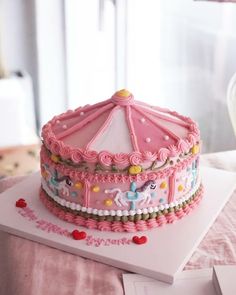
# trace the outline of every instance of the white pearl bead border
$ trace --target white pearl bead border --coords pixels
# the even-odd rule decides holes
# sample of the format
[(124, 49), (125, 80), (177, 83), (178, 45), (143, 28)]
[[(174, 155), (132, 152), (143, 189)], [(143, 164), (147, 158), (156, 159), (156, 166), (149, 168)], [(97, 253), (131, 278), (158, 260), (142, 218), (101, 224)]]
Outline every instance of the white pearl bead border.
[(73, 210), (85, 212), (96, 215), (101, 216), (120, 216), (118, 217), (125, 216), (133, 216), (137, 214), (144, 214), (156, 212), (161, 211), (165, 209), (173, 208), (176, 206), (180, 205), (184, 202), (191, 198), (194, 193), (199, 189), (201, 182), (201, 180), (199, 176), (196, 184), (194, 188), (192, 189), (186, 194), (178, 200), (169, 204), (165, 204), (153, 207), (143, 208), (144, 209), (128, 210), (101, 210), (91, 208), (83, 207), (80, 205), (73, 202), (66, 201), (66, 200), (54, 194), (47, 185), (46, 181), (42, 178), (41, 179), (41, 183), (43, 188), (47, 194), (49, 196), (56, 202), (62, 206)]

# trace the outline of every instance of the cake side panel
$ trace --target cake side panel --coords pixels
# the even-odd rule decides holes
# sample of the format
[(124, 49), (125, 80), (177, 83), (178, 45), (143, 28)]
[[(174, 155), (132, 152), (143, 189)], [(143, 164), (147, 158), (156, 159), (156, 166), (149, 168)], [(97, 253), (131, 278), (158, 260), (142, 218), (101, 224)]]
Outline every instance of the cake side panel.
[(50, 196), (56, 196), (62, 206), (70, 204), (70, 208), (74, 210), (81, 210), (86, 207), (90, 211), (102, 215), (117, 215), (117, 211), (121, 215), (148, 214), (180, 205), (193, 195), (199, 186), (199, 157), (197, 156), (187, 158), (178, 163), (173, 167), (166, 168), (158, 172), (149, 172), (131, 176), (129, 175), (105, 174), (100, 174), (92, 175), (88, 173), (79, 173), (73, 168), (69, 168), (60, 164), (53, 162), (44, 149), (41, 150), (41, 158), (42, 186)]

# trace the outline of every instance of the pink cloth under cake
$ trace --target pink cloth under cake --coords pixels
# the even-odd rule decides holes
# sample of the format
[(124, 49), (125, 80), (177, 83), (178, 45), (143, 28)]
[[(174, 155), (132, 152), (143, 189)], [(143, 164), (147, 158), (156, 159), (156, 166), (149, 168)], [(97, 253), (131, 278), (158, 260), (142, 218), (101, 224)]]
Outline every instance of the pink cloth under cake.
[[(6, 233), (0, 232), (0, 295), (26, 295), (30, 294), (39, 295), (43, 294), (52, 295), (89, 294), (104, 295), (123, 294), (122, 275), (125, 271), (90, 260), (86, 259), (18, 237)], [(193, 269), (210, 267), (215, 264), (236, 264), (236, 259), (236, 190), (227, 204), (195, 252), (184, 269)], [(10, 178), (0, 182), (0, 193), (22, 179), (17, 178)], [(219, 168), (224, 168), (224, 163), (215, 157), (209, 157), (210, 164)], [(235, 169), (236, 167), (232, 165), (226, 169)]]

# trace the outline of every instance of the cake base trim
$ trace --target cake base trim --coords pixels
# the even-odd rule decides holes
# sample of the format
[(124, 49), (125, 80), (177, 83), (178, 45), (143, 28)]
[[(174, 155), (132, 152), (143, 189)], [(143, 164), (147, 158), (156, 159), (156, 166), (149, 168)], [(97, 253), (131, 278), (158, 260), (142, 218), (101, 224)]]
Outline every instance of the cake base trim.
[[(102, 231), (127, 232), (131, 232), (142, 231), (161, 226), (167, 223), (172, 223), (177, 220), (187, 215), (198, 205), (202, 198), (204, 190), (201, 184), (199, 188), (196, 192), (183, 206), (179, 208), (178, 206), (167, 210), (166, 209), (161, 212), (155, 217), (145, 218), (144, 214), (140, 214), (140, 220), (134, 221), (126, 220), (122, 220), (123, 216), (121, 217), (119, 221), (114, 220), (114, 221), (109, 220), (110, 216), (102, 216), (103, 220), (97, 220), (93, 218), (87, 216), (82, 212), (75, 214), (70, 210), (59, 205), (47, 195), (47, 193), (40, 187), (40, 198), (43, 203), (48, 210), (59, 218), (63, 220), (77, 225), (86, 227), (90, 229), (96, 229)], [(99, 215), (98, 218), (102, 219)], [(136, 216), (132, 217), (135, 219)], [(118, 216), (113, 217), (117, 218)]]

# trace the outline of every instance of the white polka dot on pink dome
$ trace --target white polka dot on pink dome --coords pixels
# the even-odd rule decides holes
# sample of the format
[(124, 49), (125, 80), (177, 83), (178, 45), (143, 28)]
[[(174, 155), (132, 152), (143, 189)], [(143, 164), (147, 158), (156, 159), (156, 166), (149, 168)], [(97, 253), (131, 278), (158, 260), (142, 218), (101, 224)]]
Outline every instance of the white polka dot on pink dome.
[(80, 112), (80, 116), (83, 116), (84, 114), (84, 112)]
[(67, 129), (67, 125), (65, 123), (62, 127), (63, 129)]
[(151, 142), (151, 140), (148, 136), (145, 140), (147, 143)]
[(60, 120), (56, 120), (56, 123), (59, 124), (60, 124)]
[(169, 140), (169, 136), (167, 135), (165, 135), (164, 138), (164, 140), (167, 140), (165, 141)]
[(141, 118), (140, 121), (142, 123), (144, 123), (146, 121), (145, 118)]

